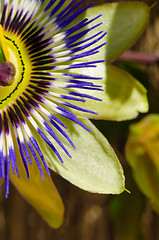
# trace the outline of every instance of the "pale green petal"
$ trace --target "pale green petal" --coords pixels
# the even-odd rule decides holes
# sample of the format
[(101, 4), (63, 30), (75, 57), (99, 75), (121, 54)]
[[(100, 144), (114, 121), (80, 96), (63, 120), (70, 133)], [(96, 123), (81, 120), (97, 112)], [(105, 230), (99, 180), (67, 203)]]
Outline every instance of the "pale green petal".
[[(106, 47), (103, 47), (99, 54), (92, 55), (91, 58), (93, 60), (104, 59), (108, 62), (111, 62), (119, 56), (133, 44), (141, 34), (145, 28), (148, 22), (149, 18), (149, 7), (145, 3), (133, 1), (134, 2), (128, 2), (108, 4), (93, 7), (88, 9), (85, 16), (89, 19), (101, 14), (103, 15), (96, 21), (96, 23), (103, 22), (103, 24), (97, 28), (91, 31), (86, 35), (86, 38), (93, 35), (97, 33), (97, 29), (100, 31), (104, 31), (108, 32), (105, 38), (96, 44), (97, 45), (106, 41), (107, 43)], [(89, 25), (93, 26), (96, 24), (94, 22)]]
[(99, 91), (95, 91), (83, 89), (80, 89), (80, 92), (94, 96), (103, 100), (102, 102), (87, 99), (85, 103), (77, 102), (76, 105), (96, 112), (99, 114), (97, 115), (80, 112), (75, 110), (75, 112), (78, 116), (98, 119), (119, 120), (117, 121), (131, 119), (137, 117), (139, 112), (143, 113), (148, 111), (148, 102), (147, 97), (146, 90), (137, 80), (127, 73), (114, 66), (110, 65), (103, 64), (99, 64), (96, 68), (91, 68), (81, 69), (80, 73), (95, 77), (100, 77), (104, 79), (100, 80), (92, 81), (94, 83), (103, 86), (103, 92)]
[[(66, 132), (70, 137), (77, 149), (73, 149), (68, 142), (64, 139), (63, 141), (65, 146), (71, 155), (73, 159), (70, 159), (50, 136), (48, 133), (45, 133), (52, 142), (59, 152), (64, 162), (62, 165), (53, 152), (43, 140), (39, 137), (35, 131), (34, 132), (39, 143), (44, 152), (43, 153), (47, 162), (49, 167), (54, 170), (59, 174), (75, 185), (85, 190), (92, 192), (103, 193), (107, 194), (111, 193), (116, 194), (121, 193), (124, 189), (124, 180), (123, 171), (121, 166), (113, 150), (107, 141), (99, 131), (95, 127), (89, 120), (85, 119), (80, 119), (86, 126), (93, 130), (91, 133), (87, 131), (75, 123), (72, 122), (65, 119), (61, 119), (68, 128)], [(61, 139), (58, 135), (58, 133), (55, 134)]]
[(130, 133), (126, 147), (126, 157), (130, 165), (131, 165), (134, 177), (140, 189), (147, 197), (151, 199), (152, 204), (157, 212), (159, 213), (159, 156), (159, 114), (153, 114), (146, 117), (140, 122), (131, 126), (130, 129)]
[(51, 227), (56, 228), (60, 227), (63, 221), (64, 207), (61, 199), (52, 181), (50, 176), (48, 176), (45, 169), (43, 167), (44, 179), (42, 181), (41, 176), (38, 168), (34, 160), (33, 159), (34, 164), (29, 166), (29, 173), (30, 177), (28, 181), (25, 170), (21, 159), (19, 162), (20, 156), (19, 151), (18, 151), (16, 152), (17, 156), (18, 167), (20, 175), (20, 179), (15, 175), (13, 175), (10, 171), (10, 179), (15, 186), (26, 200), (36, 209), (43, 218), (50, 226)]

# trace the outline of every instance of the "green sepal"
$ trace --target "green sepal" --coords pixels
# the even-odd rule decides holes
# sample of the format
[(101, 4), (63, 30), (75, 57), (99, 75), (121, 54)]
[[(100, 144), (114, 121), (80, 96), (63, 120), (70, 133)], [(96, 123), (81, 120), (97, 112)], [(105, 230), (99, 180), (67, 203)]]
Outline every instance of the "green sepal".
[(118, 194), (124, 191), (124, 177), (122, 168), (119, 161), (112, 148), (104, 137), (95, 127), (88, 119), (78, 119), (86, 126), (93, 131), (91, 132), (87, 131), (77, 124), (66, 119), (62, 118), (61, 120), (68, 128), (66, 132), (69, 136), (76, 147), (75, 150), (55, 129), (55, 133), (58, 137), (63, 143), (72, 157), (73, 158), (69, 158), (49, 134), (40, 126), (43, 131), (47, 137), (53, 144), (58, 151), (62, 158), (65, 163), (61, 163), (51, 149), (40, 137), (35, 130), (32, 130), (38, 142), (41, 149), (44, 149), (44, 155), (49, 167), (55, 171), (60, 175), (69, 181), (73, 184), (84, 190), (92, 192), (107, 194), (111, 193), (114, 194)]
[(97, 60), (106, 59), (107, 62), (111, 62), (119, 56), (125, 51), (132, 46), (132, 45), (139, 37), (147, 26), (149, 19), (149, 13), (150, 9), (145, 3), (141, 2), (135, 2), (137, 1), (129, 2), (105, 4), (98, 6), (92, 7), (87, 10), (84, 17), (89, 19), (93, 18), (98, 15), (103, 14), (98, 20), (88, 25), (91, 27), (98, 23), (102, 22), (103, 24), (92, 30), (84, 37), (87, 38), (100, 31), (107, 32), (107, 35), (101, 40), (92, 46), (95, 47), (101, 44), (105, 41), (107, 44), (99, 52), (99, 53), (84, 59), (86, 60), (91, 58), (91, 60)]
[[(80, 70), (80, 74), (89, 75), (89, 76), (98, 77), (102, 78), (102, 80), (97, 80), (91, 81), (95, 84), (102, 85), (104, 91), (95, 91), (84, 89), (80, 89), (81, 93), (89, 94), (102, 100), (102, 102), (89, 99), (86, 100), (86, 102), (76, 102), (77, 107), (78, 106), (98, 113), (98, 115), (90, 114), (82, 112), (75, 110), (74, 111), (76, 115), (82, 117), (86, 117), (94, 119), (99, 119), (116, 120), (118, 121), (131, 119), (137, 117), (140, 111), (142, 113), (149, 111), (148, 110), (147, 90), (134, 78), (126, 72), (116, 67), (110, 65), (104, 64), (98, 64), (96, 68), (84, 68)], [(74, 69), (72, 73), (77, 73)]]

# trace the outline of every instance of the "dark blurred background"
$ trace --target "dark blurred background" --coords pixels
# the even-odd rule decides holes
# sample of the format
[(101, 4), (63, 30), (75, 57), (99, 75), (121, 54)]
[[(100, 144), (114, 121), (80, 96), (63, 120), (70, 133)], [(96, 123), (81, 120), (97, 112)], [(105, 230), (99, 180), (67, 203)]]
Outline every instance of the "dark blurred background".
[[(119, 158), (124, 169), (126, 177), (126, 188), (130, 190), (131, 194), (125, 192), (118, 196), (112, 195), (101, 195), (88, 193), (72, 185), (62, 178), (54, 173), (52, 175), (54, 181), (64, 202), (65, 208), (65, 213), (64, 224), (60, 229), (56, 230), (51, 229), (41, 218), (38, 214), (20, 195), (10, 182), (10, 192), (8, 200), (4, 198), (4, 189), (1, 190), (0, 205), (0, 240), (78, 240), (155, 240), (159, 239), (159, 216), (154, 212), (148, 199), (140, 192), (135, 183), (132, 176), (131, 170), (126, 161), (124, 155), (124, 150), (126, 141), (128, 134), (128, 128), (131, 123), (137, 121), (143, 117), (142, 113), (138, 118), (132, 121), (119, 122), (99, 121), (92, 121), (101, 131), (110, 142)], [(150, 112), (159, 112), (158, 100), (159, 98), (159, 69), (157, 64), (140, 64), (139, 69), (138, 66), (125, 62), (114, 63), (132, 74), (148, 88), (148, 93), (150, 104)], [(159, 2), (155, 7), (151, 9), (151, 17), (149, 25), (143, 35), (132, 48), (132, 50), (148, 53), (152, 53), (159, 54)], [(101, 0), (96, 0), (95, 4), (107, 3), (107, 1)], [(146, 2), (150, 6), (155, 2), (146, 0)], [(86, 0), (87, 5), (93, 1)]]

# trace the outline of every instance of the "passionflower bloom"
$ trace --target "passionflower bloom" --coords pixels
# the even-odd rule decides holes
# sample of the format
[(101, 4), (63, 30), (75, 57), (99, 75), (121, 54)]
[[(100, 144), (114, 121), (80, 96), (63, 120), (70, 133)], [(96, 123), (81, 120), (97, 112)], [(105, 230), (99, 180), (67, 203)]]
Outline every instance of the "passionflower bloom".
[[(112, 50), (107, 49), (107, 62), (111, 62), (130, 46), (145, 27), (149, 13), (146, 5), (138, 3), (127, 3), (100, 6), (98, 10), (94, 8), (89, 16), (88, 6), (81, 8), (83, 0), (78, 3), (74, 0), (2, 0), (0, 7), (0, 132), (0, 178), (5, 180), (6, 198), (9, 193), (9, 178), (22, 194), (39, 212), (51, 226), (57, 227), (62, 223), (63, 209), (62, 202), (51, 180), (48, 167), (54, 170), (77, 186), (88, 191), (102, 193), (120, 193), (125, 190), (123, 170), (113, 150), (107, 141), (86, 117), (116, 120), (126, 120), (136, 116), (140, 112), (147, 112), (147, 101), (145, 89), (133, 78), (112, 66), (105, 64), (106, 34), (103, 30), (112, 27), (112, 34), (108, 39), (112, 46)], [(128, 17), (119, 28), (120, 21), (126, 13)], [(103, 25), (101, 19), (105, 21)]]
[[(92, 99), (92, 101), (102, 101), (92, 95), (94, 91), (102, 91), (100, 84), (94, 84), (91, 80), (101, 80), (92, 76), (80, 74), (80, 69), (84, 68), (97, 67), (95, 66), (103, 60), (82, 62), (82, 59), (87, 56), (96, 54), (105, 42), (95, 47), (94, 44), (104, 37), (106, 33), (98, 32), (90, 38), (82, 39), (87, 33), (101, 25), (94, 22), (100, 15), (91, 20), (85, 19), (72, 25), (71, 24), (78, 16), (84, 12), (87, 8), (76, 10), (83, 1), (73, 5), (74, 1), (64, 7), (65, 0), (58, 1), (32, 0), (13, 1), (5, 0), (1, 5), (1, 14), (0, 37), (1, 50), (0, 81), (1, 86), (0, 91), (0, 177), (5, 179), (6, 198), (8, 196), (9, 190), (9, 171), (11, 171), (19, 177), (18, 167), (15, 150), (17, 146), (28, 177), (29, 178), (28, 164), (32, 164), (32, 156), (38, 167), (43, 180), (43, 173), (39, 157), (45, 167), (48, 174), (50, 174), (45, 159), (44, 149), (40, 149), (35, 137), (30, 128), (33, 127), (40, 136), (50, 147), (56, 155), (62, 164), (63, 160), (52, 142), (41, 129), (42, 126), (59, 145), (65, 153), (71, 158), (71, 156), (64, 144), (55, 133), (55, 129), (59, 131), (75, 149), (74, 144), (65, 132), (65, 126), (58, 116), (62, 116), (78, 124), (87, 131), (91, 131), (77, 117), (71, 110), (74, 109), (80, 111), (96, 114), (98, 113), (76, 106), (76, 101), (85, 102), (87, 98)], [(80, 92), (79, 89), (90, 89), (90, 95)], [(79, 74), (73, 74), (68, 72), (69, 69), (78, 69)], [(92, 28), (87, 27), (93, 21), (95, 26)], [(81, 63), (73, 63), (75, 59), (80, 59)]]

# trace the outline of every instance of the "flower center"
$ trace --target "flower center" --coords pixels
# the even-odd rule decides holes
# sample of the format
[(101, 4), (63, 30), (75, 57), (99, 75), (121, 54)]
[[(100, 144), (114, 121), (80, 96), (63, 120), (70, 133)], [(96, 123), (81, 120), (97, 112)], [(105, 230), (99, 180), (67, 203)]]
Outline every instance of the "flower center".
[(13, 64), (14, 63), (9, 62), (10, 58), (10, 56), (7, 44), (4, 36), (4, 32), (2, 27), (0, 24), (0, 86), (7, 86), (12, 84), (14, 80), (15, 72), (15, 68)]
[(0, 58), (0, 110), (7, 106), (11, 103), (14, 103), (16, 100), (21, 94), (25, 89), (30, 79), (31, 69), (31, 63), (28, 55), (25, 48), (24, 43), (22, 43), (20, 39), (17, 35), (7, 31), (3, 34), (3, 31), (1, 24), (0, 26), (0, 33), (2, 34), (0, 38), (1, 47)]

